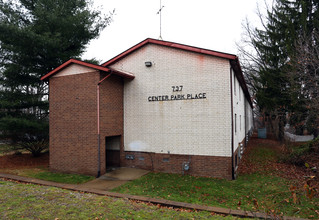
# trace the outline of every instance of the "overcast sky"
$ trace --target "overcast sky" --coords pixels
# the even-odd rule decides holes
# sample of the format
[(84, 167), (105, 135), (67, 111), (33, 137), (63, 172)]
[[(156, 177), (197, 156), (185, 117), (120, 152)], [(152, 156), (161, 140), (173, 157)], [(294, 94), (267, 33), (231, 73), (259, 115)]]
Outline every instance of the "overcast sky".
[[(163, 40), (229, 53), (237, 54), (236, 41), (240, 41), (242, 32), (242, 23), (246, 17), (257, 25), (258, 21), (256, 14), (257, 4), (264, 9), (264, 0), (162, 0), (162, 35)], [(160, 8), (160, 0), (94, 0), (95, 6), (102, 7), (104, 12), (106, 13), (115, 9), (115, 14), (112, 22), (101, 34), (99, 38), (92, 41), (88, 47), (87, 51), (82, 57), (86, 59), (95, 58), (101, 61), (106, 61), (147, 38), (153, 38), (158, 39), (160, 35), (160, 17), (157, 13)], [(266, 2), (273, 2), (270, 0), (266, 0)]]

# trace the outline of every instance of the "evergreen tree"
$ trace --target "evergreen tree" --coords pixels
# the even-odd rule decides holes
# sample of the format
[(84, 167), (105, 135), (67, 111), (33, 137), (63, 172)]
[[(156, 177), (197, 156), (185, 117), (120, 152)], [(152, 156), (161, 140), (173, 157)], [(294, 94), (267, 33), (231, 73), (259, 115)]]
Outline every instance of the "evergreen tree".
[(267, 12), (267, 22), (264, 30), (256, 30), (256, 34), (257, 38), (254, 38), (252, 42), (258, 51), (259, 59), (263, 61), (258, 70), (256, 99), (260, 108), (264, 113), (270, 126), (267, 128), (272, 130), (280, 140), (283, 136), (283, 127), (285, 123), (285, 114), (291, 102), (291, 97), (289, 91), (289, 83), (286, 72), (289, 68), (289, 55), (292, 51), (294, 34), (293, 24), (291, 20), (292, 14), (286, 14), (290, 7), (290, 2), (283, 0), (277, 0), (277, 4), (271, 9), (273, 10)]
[(299, 79), (299, 84), (301, 95), (305, 97), (306, 101), (307, 115), (304, 125), (310, 133), (314, 134), (315, 138), (319, 133), (319, 1), (303, 1), (300, 3), (303, 10), (305, 13), (300, 15), (302, 22), (302, 27), (305, 27), (300, 31), (300, 36), (296, 43), (296, 55), (293, 60), (294, 68), (295, 66), (294, 76)]
[[(266, 18), (262, 19), (263, 25), (263, 29), (252, 29), (246, 26), (246, 29), (249, 34), (249, 42), (255, 51), (257, 58), (249, 59), (254, 63), (244, 66), (253, 81), (255, 90), (256, 100), (261, 110), (266, 116), (272, 129), (278, 138), (283, 138), (283, 127), (286, 122), (285, 117), (288, 112), (291, 116), (292, 121), (297, 128), (304, 124), (303, 122), (309, 117), (308, 105), (309, 97), (302, 94), (305, 83), (305, 78), (296, 75), (296, 60), (298, 56), (297, 47), (297, 43), (301, 36), (312, 36), (314, 30), (318, 28), (318, 1), (306, 0), (276, 0), (272, 8), (268, 8)], [(252, 57), (254, 55), (247, 54)], [(299, 71), (299, 74), (303, 73)]]
[(101, 31), (110, 23), (111, 16), (102, 15), (100, 11), (90, 9), (90, 2), (85, 0), (0, 0), (0, 134), (5, 137), (15, 142), (43, 140), (48, 138), (48, 102), (47, 98), (48, 88), (44, 82), (40, 81), (40, 77), (47, 73), (70, 58), (78, 58), (84, 51), (89, 41), (97, 37)]

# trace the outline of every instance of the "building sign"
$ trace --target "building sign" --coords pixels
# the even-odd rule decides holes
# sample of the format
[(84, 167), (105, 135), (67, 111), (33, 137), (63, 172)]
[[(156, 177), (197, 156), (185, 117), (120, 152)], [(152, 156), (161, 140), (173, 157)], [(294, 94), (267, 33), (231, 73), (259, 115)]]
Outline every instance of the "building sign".
[[(153, 96), (149, 96), (148, 99), (149, 102), (162, 101), (168, 101), (183, 100), (187, 100), (202, 99), (206, 99), (206, 93), (187, 93), (183, 94), (178, 94), (166, 95), (168, 94), (163, 95)], [(175, 92), (182, 92), (183, 88), (182, 84), (181, 86), (172, 86), (172, 91)]]

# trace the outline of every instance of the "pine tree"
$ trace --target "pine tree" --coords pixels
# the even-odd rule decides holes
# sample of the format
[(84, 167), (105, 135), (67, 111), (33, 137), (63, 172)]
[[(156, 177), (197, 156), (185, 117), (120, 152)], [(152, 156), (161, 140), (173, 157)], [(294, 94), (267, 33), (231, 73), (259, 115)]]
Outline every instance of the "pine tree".
[(288, 62), (289, 60), (289, 55), (292, 51), (294, 31), (293, 24), (291, 21), (292, 14), (285, 13), (289, 10), (290, 2), (283, 0), (278, 0), (272, 11), (268, 11), (267, 23), (264, 30), (257, 30), (257, 34), (258, 38), (253, 39), (253, 43), (257, 49), (261, 60), (263, 61), (263, 65), (259, 67), (259, 72), (256, 97), (258, 104), (265, 114), (271, 126), (268, 128), (273, 130), (280, 140), (283, 136), (283, 126), (285, 123), (285, 114), (291, 101), (291, 97), (288, 90), (289, 88), (289, 83), (286, 72), (289, 68)]
[[(309, 116), (308, 106), (310, 98), (304, 95), (305, 79), (296, 73), (296, 66), (298, 54), (297, 47), (297, 43), (301, 36), (307, 36), (311, 38), (313, 33), (318, 27), (318, 1), (306, 0), (276, 0), (273, 7), (268, 8), (266, 18), (262, 19), (263, 23), (263, 29), (255, 29), (247, 28), (250, 37), (249, 42), (256, 52), (257, 58), (251, 59), (254, 63), (247, 66), (248, 73), (253, 82), (256, 93), (256, 100), (261, 110), (266, 116), (273, 130), (278, 138), (283, 138), (283, 127), (286, 122), (285, 117), (288, 112), (291, 117), (291, 121), (297, 128), (302, 126)], [(303, 74), (301, 73), (299, 67), (299, 74)]]
[(48, 88), (46, 84), (39, 78), (70, 58), (78, 58), (84, 52), (89, 41), (97, 37), (101, 31), (110, 23), (111, 16), (102, 15), (100, 11), (90, 9), (90, 3), (86, 0), (21, 0), (17, 1), (13, 0), (0, 0), (0, 134), (4, 137), (16, 142), (48, 139), (48, 102), (47, 98)]

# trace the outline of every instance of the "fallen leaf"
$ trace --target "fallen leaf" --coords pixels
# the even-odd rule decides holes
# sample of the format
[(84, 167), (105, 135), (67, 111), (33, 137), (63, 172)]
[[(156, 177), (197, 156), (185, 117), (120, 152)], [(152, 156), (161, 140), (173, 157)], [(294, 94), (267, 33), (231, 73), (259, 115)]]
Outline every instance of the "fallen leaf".
[(253, 201), (254, 205), (256, 208), (257, 210), (258, 208), (258, 202), (254, 197)]
[(298, 200), (297, 196), (295, 192), (293, 192), (292, 195), (293, 199), (293, 203), (296, 204), (297, 204)]

